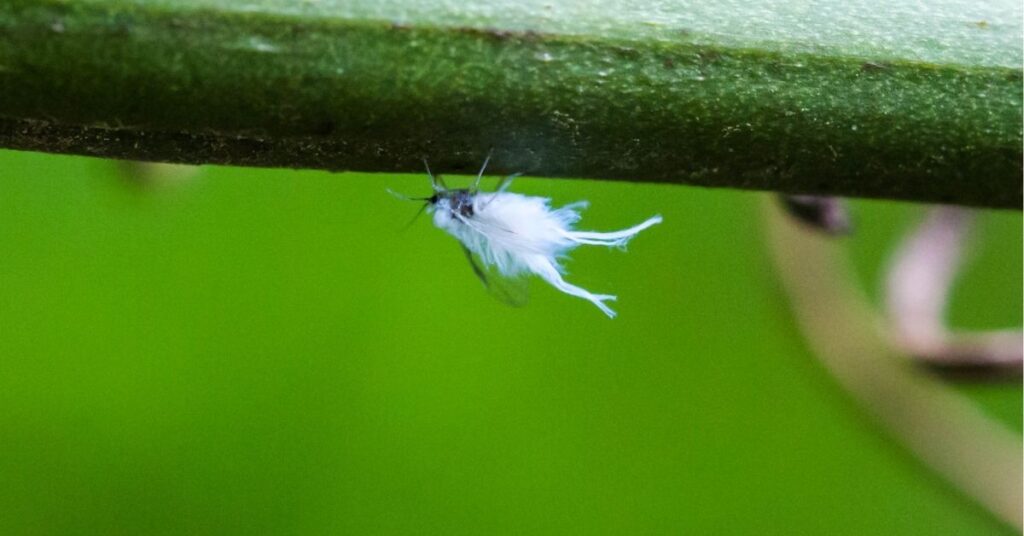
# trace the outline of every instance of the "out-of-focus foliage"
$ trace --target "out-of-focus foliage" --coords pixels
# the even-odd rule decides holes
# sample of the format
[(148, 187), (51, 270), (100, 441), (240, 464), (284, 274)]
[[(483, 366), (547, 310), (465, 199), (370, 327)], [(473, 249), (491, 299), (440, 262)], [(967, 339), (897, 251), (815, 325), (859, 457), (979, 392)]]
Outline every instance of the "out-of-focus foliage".
[[(805, 349), (765, 254), (756, 194), (666, 186), (520, 179), (513, 189), (566, 202), (589, 198), (585, 228), (617, 229), (660, 211), (666, 222), (635, 239), (627, 252), (580, 249), (569, 265), (574, 282), (596, 291), (618, 293), (620, 318), (609, 321), (590, 305), (534, 283), (532, 304), (516, 310), (493, 300), (477, 282), (456, 243), (422, 219), (404, 233), (401, 229), (418, 207), (387, 196), (385, 187), (413, 194), (428, 192), (427, 178), (205, 167), (195, 178), (147, 189), (122, 178), (124, 168), (105, 161), (4, 151), (0, 159), (0, 532), (7, 534), (439, 533), (1001, 534), (1010, 531), (935, 477), (864, 417)], [(952, 317), (960, 327), (993, 327), (1021, 324), (1021, 215), (1003, 212), (982, 217), (974, 259), (954, 297)], [(849, 239), (864, 285), (876, 293), (886, 252), (922, 207), (862, 201), (855, 204), (856, 233)], [(989, 413), (1020, 431), (1021, 387), (977, 384), (962, 387)]]

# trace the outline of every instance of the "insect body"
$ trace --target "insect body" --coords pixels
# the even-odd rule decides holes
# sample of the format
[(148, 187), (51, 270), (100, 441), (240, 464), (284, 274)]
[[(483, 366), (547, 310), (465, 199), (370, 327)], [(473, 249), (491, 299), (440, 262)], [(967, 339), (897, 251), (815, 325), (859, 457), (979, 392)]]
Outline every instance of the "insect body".
[(559, 260), (566, 258), (568, 252), (580, 245), (594, 245), (623, 247), (639, 232), (662, 221), (658, 214), (635, 226), (619, 231), (606, 233), (574, 230), (572, 226), (580, 220), (580, 210), (587, 206), (587, 202), (577, 202), (558, 208), (551, 208), (550, 199), (506, 192), (515, 175), (504, 178), (495, 192), (479, 192), (479, 183), (487, 162), (486, 160), (471, 189), (448, 189), (440, 177), (435, 177), (427, 167), (434, 191), (432, 196), (423, 198), (436, 226), (453, 236), (462, 244), (478, 276), (490, 287), (495, 284), (486, 275), (493, 269), (501, 278), (518, 279), (530, 274), (537, 275), (562, 292), (588, 300), (611, 318), (616, 314), (605, 302), (614, 301), (617, 296), (593, 293), (565, 281), (561, 275), (565, 272)]

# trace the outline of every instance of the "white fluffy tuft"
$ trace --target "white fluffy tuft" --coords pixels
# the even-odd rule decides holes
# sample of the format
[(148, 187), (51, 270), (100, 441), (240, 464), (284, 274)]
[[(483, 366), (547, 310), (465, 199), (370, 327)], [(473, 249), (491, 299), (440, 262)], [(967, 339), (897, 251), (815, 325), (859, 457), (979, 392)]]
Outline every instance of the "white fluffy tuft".
[(641, 231), (662, 221), (661, 215), (657, 215), (635, 226), (619, 231), (606, 233), (574, 230), (573, 225), (581, 219), (579, 211), (587, 206), (587, 202), (577, 202), (555, 209), (551, 208), (549, 199), (499, 191), (494, 193), (473, 194), (472, 213), (468, 215), (452, 210), (450, 199), (442, 198), (432, 207), (434, 224), (452, 235), (489, 266), (494, 266), (505, 277), (516, 277), (531, 273), (540, 277), (562, 292), (589, 300), (610, 318), (616, 315), (604, 302), (616, 300), (614, 295), (595, 294), (567, 282), (562, 277), (564, 270), (559, 260), (566, 257), (568, 252), (582, 244), (624, 248), (629, 241)]

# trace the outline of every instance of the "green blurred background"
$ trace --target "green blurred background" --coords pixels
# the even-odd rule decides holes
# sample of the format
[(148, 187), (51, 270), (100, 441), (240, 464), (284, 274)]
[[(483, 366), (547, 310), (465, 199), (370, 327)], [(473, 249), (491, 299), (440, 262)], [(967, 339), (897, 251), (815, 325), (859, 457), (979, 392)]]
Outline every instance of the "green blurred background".
[[(637, 237), (628, 252), (578, 249), (569, 266), (571, 281), (596, 292), (617, 293), (619, 318), (610, 321), (591, 305), (533, 281), (530, 305), (512, 309), (491, 298), (476, 280), (455, 242), (424, 218), (402, 231), (417, 206), (390, 198), (384, 188), (415, 194), (428, 192), (426, 176), (393, 176), (208, 167), (183, 183), (145, 188), (126, 179), (123, 164), (94, 159), (0, 151), (0, 534), (717, 534), (1009, 534), (1013, 532), (933, 474), (881, 431), (852, 403), (809, 352), (795, 326), (765, 250), (760, 194), (658, 185), (519, 179), (513, 189), (563, 202), (589, 199), (582, 227), (601, 230), (625, 227), (660, 211), (666, 222)], [(1021, 324), (1021, 215), (1003, 211), (982, 216), (969, 268), (953, 299), (952, 321), (961, 327), (1001, 327)], [(876, 298), (885, 257), (923, 207), (875, 201), (854, 203), (858, 232), (849, 241), (863, 284)], [(1014, 430), (1021, 431), (1021, 386), (967, 382), (956, 387)]]

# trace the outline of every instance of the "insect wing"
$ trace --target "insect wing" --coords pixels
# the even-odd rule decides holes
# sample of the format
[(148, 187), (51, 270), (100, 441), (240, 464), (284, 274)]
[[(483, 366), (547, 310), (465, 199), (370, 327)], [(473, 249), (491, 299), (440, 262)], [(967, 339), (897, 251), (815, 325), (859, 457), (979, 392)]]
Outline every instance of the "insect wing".
[(528, 285), (528, 279), (521, 277), (510, 278), (502, 275), (495, 270), (485, 265), (479, 258), (466, 247), (462, 246), (463, 251), (472, 268), (473, 272), (482, 282), (489, 293), (499, 300), (513, 307), (521, 307), (527, 304), (529, 300)]

